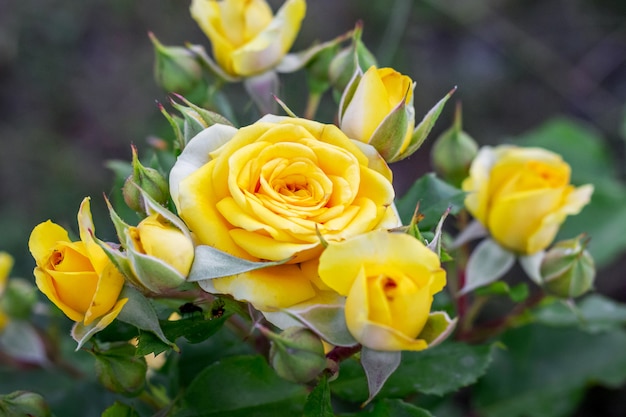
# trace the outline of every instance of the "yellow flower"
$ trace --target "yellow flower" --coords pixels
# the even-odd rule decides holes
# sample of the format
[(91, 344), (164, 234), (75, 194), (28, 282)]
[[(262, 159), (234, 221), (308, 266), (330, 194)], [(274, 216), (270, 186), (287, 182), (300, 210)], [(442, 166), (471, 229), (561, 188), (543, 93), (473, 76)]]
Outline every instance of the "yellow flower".
[(248, 301), (261, 310), (285, 308), (314, 297), (320, 289), (327, 289), (317, 280), (316, 263), (322, 248), (319, 235), (328, 241), (339, 241), (374, 229), (397, 226), (399, 221), (393, 204), (394, 192), (391, 182), (391, 171), (373, 148), (347, 138), (337, 127), (297, 118), (266, 116), (255, 124), (238, 130), (229, 126), (215, 125), (206, 129), (190, 141), (170, 173), (170, 189), (179, 214), (196, 236), (198, 243), (211, 246), (238, 257), (254, 261), (266, 260), (277, 261), (292, 258), (287, 264), (249, 272), (235, 276), (210, 280), (207, 291), (232, 294), (235, 298)]
[(422, 350), (428, 347), (428, 341), (418, 338), (429, 317), (434, 294), (442, 290), (446, 282), (446, 275), (436, 254), (410, 235), (394, 233), (378, 230), (355, 237), (342, 242), (331, 243), (321, 255), (318, 269), (321, 280), (327, 285), (342, 295), (347, 296), (345, 306), (346, 324), (353, 337), (364, 346), (378, 351)]
[(373, 65), (364, 74), (356, 76), (345, 89), (340, 103), (339, 122), (341, 128), (349, 137), (375, 146), (387, 161), (392, 161), (407, 148), (411, 140), (415, 123), (414, 117), (413, 96), (414, 84), (410, 77), (401, 74), (391, 68), (377, 68)]
[(80, 206), (78, 219), (81, 241), (71, 241), (66, 230), (49, 220), (38, 225), (33, 229), (29, 241), (29, 249), (36, 262), (34, 273), (37, 287), (72, 320), (85, 325), (95, 324), (96, 328), (101, 329), (108, 326), (117, 316), (128, 299), (117, 299), (124, 284), (124, 277), (111, 262), (105, 253), (95, 241), (93, 235), (94, 229), (90, 211), (89, 198), (85, 198)]
[(188, 274), (194, 258), (194, 248), (191, 239), (178, 228), (167, 221), (164, 217), (157, 213), (154, 213), (144, 219), (135, 227), (130, 227), (128, 229), (134, 249), (139, 253), (144, 254), (159, 259), (179, 272), (182, 277), (181, 283)]
[(290, 49), (298, 33), (306, 11), (306, 0), (287, 0), (274, 17), (270, 7), (265, 0), (193, 0), (191, 7), (191, 15), (211, 41), (214, 57), (219, 66), (227, 73), (234, 76), (250, 76), (262, 73), (276, 66)]
[(8, 281), (9, 275), (14, 263), (13, 257), (9, 254), (5, 252), (0, 252), (0, 297), (3, 293)]
[(570, 167), (559, 155), (541, 148), (525, 148), (504, 145), (493, 148), (489, 147), (482, 148), (470, 167), (470, 175), (462, 184), (463, 190), (468, 192), (464, 205), (470, 212), (490, 233), (493, 239), (505, 248), (522, 255), (529, 255), (545, 249), (552, 242), (566, 216), (577, 214), (590, 200), (593, 189), (593, 185), (586, 185), (576, 188), (570, 184)]
[[(5, 252), (0, 252), (0, 297), (2, 297), (8, 281), (10, 271), (11, 271), (14, 262), (13, 257), (9, 254)], [(9, 319), (4, 311), (0, 310), (0, 333), (8, 323)]]

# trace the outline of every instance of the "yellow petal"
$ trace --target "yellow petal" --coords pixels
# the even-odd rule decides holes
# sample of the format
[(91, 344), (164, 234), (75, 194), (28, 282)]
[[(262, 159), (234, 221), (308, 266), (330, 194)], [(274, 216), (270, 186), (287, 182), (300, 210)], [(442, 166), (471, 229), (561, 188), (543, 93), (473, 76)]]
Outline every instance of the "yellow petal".
[(291, 47), (296, 38), (306, 11), (306, 4), (304, 0), (288, 0), (277, 13), (272, 22), (268, 25), (249, 42), (234, 51), (232, 57), (234, 74), (248, 76), (261, 73), (277, 65)]
[(31, 233), (29, 240), (29, 249), (38, 266), (42, 266), (46, 264), (51, 253), (57, 242), (70, 242), (67, 230), (49, 220), (36, 226)]
[(110, 262), (108, 257), (102, 248), (96, 242), (94, 238), (95, 230), (90, 209), (90, 197), (85, 197), (82, 202), (77, 216), (81, 241), (85, 244), (85, 249), (95, 271), (99, 274), (105, 269)]
[(3, 293), (7, 283), (9, 275), (14, 263), (13, 257), (9, 254), (5, 252), (0, 252), (0, 298)]
[(118, 300), (111, 310), (106, 314), (100, 318), (96, 325), (97, 332), (105, 328), (112, 323), (115, 318), (117, 317), (128, 300), (128, 298), (125, 298)]
[(390, 112), (392, 108), (389, 104), (387, 91), (376, 67), (371, 66), (363, 75), (352, 98), (346, 108), (340, 121), (341, 130), (345, 132), (348, 137), (367, 143), (369, 142), (372, 135), (381, 122)]
[[(432, 273), (438, 273), (442, 271), (439, 259), (436, 254), (431, 251), (416, 239), (406, 234), (390, 233), (382, 230), (372, 231), (341, 242), (331, 242), (320, 257), (319, 274), (324, 283), (342, 295), (347, 295), (361, 268), (365, 268), (366, 273), (371, 276), (385, 273), (390, 266), (399, 271), (411, 271), (417, 268), (424, 268)], [(437, 286), (442, 283), (438, 281)], [(425, 286), (426, 282), (420, 284)]]
[(78, 305), (79, 303), (78, 310), (62, 301), (58, 293), (54, 282), (52, 276), (41, 268), (38, 267), (34, 269), (35, 281), (37, 286), (42, 293), (66, 315), (73, 321), (80, 322), (83, 320), (86, 307), (83, 311), (81, 304), (83, 300), (77, 300)]
[(94, 292), (85, 315), (84, 324), (88, 325), (99, 317), (101, 317), (109, 312), (117, 302), (119, 295), (124, 284), (124, 277), (111, 262), (103, 270), (100, 275), (97, 287)]
[[(562, 200), (562, 189), (540, 189), (535, 191), (516, 193), (500, 199), (493, 206), (489, 214), (487, 226), (495, 240), (507, 248), (518, 253), (531, 254), (537, 249), (528, 247), (529, 238), (539, 230), (545, 217), (559, 208)], [(550, 243), (559, 229), (553, 230), (543, 240), (544, 248)]]
[(298, 265), (281, 265), (257, 270), (231, 277), (214, 279), (212, 283), (218, 292), (230, 294), (238, 300), (251, 302), (258, 310), (269, 311), (284, 308), (297, 304), (315, 296), (316, 293), (307, 275), (303, 274)]
[(228, 228), (222, 216), (217, 209), (217, 200), (213, 183), (213, 171), (216, 161), (212, 160), (182, 180), (179, 186), (179, 193), (180, 215), (201, 244), (212, 246), (236, 256), (251, 259), (249, 255), (235, 244), (230, 237)]

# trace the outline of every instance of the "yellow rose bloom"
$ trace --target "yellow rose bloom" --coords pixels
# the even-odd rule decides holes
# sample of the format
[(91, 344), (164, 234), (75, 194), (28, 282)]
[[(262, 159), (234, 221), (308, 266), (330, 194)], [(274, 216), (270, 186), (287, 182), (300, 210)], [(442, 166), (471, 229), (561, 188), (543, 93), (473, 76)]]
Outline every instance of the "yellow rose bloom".
[(95, 323), (97, 328), (102, 329), (112, 322), (120, 312), (127, 299), (118, 299), (124, 283), (124, 277), (115, 267), (102, 249), (95, 241), (93, 235), (94, 230), (88, 198), (84, 198), (78, 214), (80, 241), (71, 241), (66, 230), (49, 220), (36, 226), (31, 233), (29, 241), (29, 249), (36, 262), (34, 273), (37, 287), (59, 308), (73, 321), (82, 323), (86, 326)]
[[(383, 155), (387, 156), (386, 152), (393, 150), (387, 159), (389, 161), (404, 151), (409, 145), (415, 124), (414, 116), (413, 97), (414, 84), (410, 77), (403, 75), (391, 68), (377, 68), (373, 65), (359, 78), (354, 78), (344, 91), (340, 104), (339, 123), (342, 130), (351, 138), (367, 143), (373, 144)], [(405, 113), (404, 117), (394, 118), (392, 125), (382, 128), (385, 121), (398, 111)], [(375, 137), (378, 130), (383, 135), (385, 139)]]
[(179, 229), (170, 223), (160, 214), (154, 213), (144, 219), (135, 227), (129, 227), (129, 232), (134, 248), (138, 253), (150, 256), (159, 259), (179, 272), (182, 277), (187, 277), (194, 258), (194, 247), (191, 239), (187, 236)]
[(579, 213), (590, 200), (593, 189), (593, 185), (586, 185), (576, 188), (570, 184), (570, 167), (559, 155), (541, 148), (525, 148), (504, 145), (496, 147), (486, 147), (480, 150), (470, 168), (470, 176), (462, 183), (462, 190), (469, 192), (464, 203), (467, 209), (489, 232), (494, 240), (507, 249), (522, 255), (529, 255), (545, 249), (554, 239), (561, 225), (567, 216)]
[(215, 125), (204, 130), (189, 142), (170, 173), (170, 189), (179, 214), (196, 237), (199, 244), (211, 246), (235, 256), (254, 261), (291, 259), (286, 265), (270, 267), (229, 277), (209, 281), (211, 291), (232, 294), (235, 298), (248, 301), (261, 310), (285, 308), (314, 297), (320, 289), (325, 289), (316, 277), (316, 261), (322, 249), (319, 234), (327, 241), (339, 241), (374, 229), (397, 226), (399, 221), (393, 204), (394, 192), (391, 182), (391, 171), (373, 148), (348, 139), (337, 127), (297, 118), (266, 116), (255, 124), (238, 130), (229, 126)]
[(353, 337), (364, 346), (378, 351), (421, 350), (428, 348), (428, 342), (418, 338), (429, 317), (434, 294), (442, 290), (446, 283), (446, 274), (437, 255), (409, 234), (390, 233), (381, 230), (368, 233), (337, 243), (331, 243), (321, 255), (318, 269), (321, 280), (328, 286), (342, 295), (347, 296), (345, 304), (346, 325)]
[(306, 0), (287, 0), (274, 17), (266, 0), (193, 0), (191, 6), (191, 14), (211, 42), (215, 61), (229, 75), (246, 77), (262, 73), (276, 66), (290, 49), (298, 33), (306, 11)]

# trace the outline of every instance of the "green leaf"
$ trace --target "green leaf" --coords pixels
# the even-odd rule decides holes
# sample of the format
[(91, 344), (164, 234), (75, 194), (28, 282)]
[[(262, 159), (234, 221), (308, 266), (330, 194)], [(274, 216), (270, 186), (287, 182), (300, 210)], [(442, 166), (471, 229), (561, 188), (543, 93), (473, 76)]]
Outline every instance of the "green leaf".
[(331, 401), (330, 390), (327, 376), (323, 375), (318, 383), (308, 396), (304, 408), (303, 417), (334, 417)]
[(609, 331), (626, 325), (626, 305), (617, 302), (597, 294), (592, 294), (582, 299), (578, 305), (578, 315), (565, 303), (558, 300), (548, 304), (539, 307), (533, 311), (533, 315), (538, 322), (544, 324), (554, 326), (581, 326), (583, 330), (593, 333), (604, 331)]
[(474, 248), (468, 260), (466, 271), (466, 281), (464, 286), (459, 293), (460, 295), (465, 294), (475, 289), (491, 283), (502, 277), (507, 272), (512, 268), (515, 262), (515, 255), (501, 247), (500, 245), (491, 239), (485, 239)]
[[(233, 313), (231, 312), (225, 312), (221, 317), (208, 320), (203, 317), (195, 316), (174, 321), (161, 320), (160, 325), (164, 334), (168, 340), (176, 341), (178, 338), (183, 337), (191, 343), (199, 343), (207, 339), (220, 330), (226, 321)], [(157, 354), (167, 350), (170, 345), (164, 343), (151, 334), (141, 333), (139, 337), (138, 354), (143, 355), (151, 353)]]
[(301, 415), (307, 394), (305, 387), (288, 382), (278, 377), (261, 356), (238, 356), (226, 358), (212, 364), (199, 373), (189, 386), (184, 395), (186, 410), (194, 412), (194, 417), (216, 417), (220, 416), (239, 417), (253, 416), (258, 417), (292, 416)]
[(383, 417), (433, 417), (431, 413), (423, 409), (397, 399), (385, 399), (376, 403), (374, 408), (370, 411), (358, 413), (358, 416)]
[(291, 260), (289, 258), (279, 261), (256, 262), (236, 257), (210, 246), (202, 245), (198, 245), (195, 250), (195, 256), (188, 279), (189, 282), (194, 282), (208, 280), (216, 278), (234, 275), (259, 269), (283, 264)]
[(475, 387), (474, 399), (480, 415), (487, 417), (564, 417), (572, 415), (580, 401), (586, 387), (592, 384), (600, 384), (613, 388), (617, 388), (626, 382), (626, 332), (621, 329), (592, 335), (570, 327), (552, 327), (537, 325), (532, 325), (510, 330), (503, 336), (502, 341), (507, 349), (497, 351), (494, 357), (494, 362), (487, 373)]
[[(391, 376), (378, 394), (378, 398), (393, 397), (403, 397), (417, 393), (437, 395), (442, 395), (456, 391), (462, 387), (472, 384), (485, 373), (491, 361), (492, 349), (490, 345), (470, 345), (454, 342), (448, 342), (419, 352), (403, 352), (402, 362), (398, 368)], [(356, 402), (361, 402), (368, 398), (368, 392), (362, 368), (356, 360), (347, 360), (341, 363), (341, 370), (338, 378), (330, 384), (331, 389), (334, 394), (343, 399)]]
[(139, 417), (139, 415), (132, 407), (122, 403), (116, 401), (113, 405), (109, 407), (103, 412), (101, 417)]
[(440, 179), (432, 172), (423, 176), (416, 181), (404, 196), (397, 200), (396, 205), (404, 225), (410, 223), (414, 213), (418, 201), (420, 205), (420, 212), (424, 215), (424, 219), (417, 224), (421, 230), (428, 230), (437, 225), (443, 213), (451, 206), (451, 214), (457, 214), (463, 206), (465, 196), (464, 192), (452, 186)]
[(474, 294), (478, 296), (503, 295), (509, 296), (511, 300), (517, 303), (525, 300), (529, 295), (529, 289), (527, 283), (521, 283), (512, 287), (511, 287), (506, 283), (502, 281), (497, 281), (485, 286), (475, 289)]

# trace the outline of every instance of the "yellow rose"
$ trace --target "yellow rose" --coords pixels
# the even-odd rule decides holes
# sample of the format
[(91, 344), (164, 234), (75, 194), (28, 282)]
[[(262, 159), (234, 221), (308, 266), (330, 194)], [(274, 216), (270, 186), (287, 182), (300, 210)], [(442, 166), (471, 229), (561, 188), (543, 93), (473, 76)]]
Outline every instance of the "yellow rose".
[(525, 148), (503, 145), (494, 148), (488, 147), (481, 149), (470, 167), (470, 175), (462, 184), (463, 190), (469, 192), (464, 203), (467, 209), (489, 232), (494, 240), (507, 249), (522, 255), (529, 255), (545, 249), (552, 242), (566, 216), (577, 214), (590, 200), (593, 189), (593, 185), (586, 185), (576, 188), (570, 184), (570, 167), (559, 155), (541, 148)]
[(375, 146), (387, 161), (392, 161), (407, 148), (411, 140), (415, 123), (414, 117), (413, 96), (414, 83), (409, 77), (389, 68), (377, 68), (373, 65), (364, 74), (356, 76), (345, 89), (340, 103), (339, 124), (342, 130), (350, 137)]
[(446, 274), (437, 255), (412, 236), (379, 230), (358, 236), (342, 242), (331, 243), (321, 255), (318, 269), (321, 280), (327, 285), (340, 294), (346, 296), (345, 308), (346, 324), (353, 337), (364, 346), (378, 351), (422, 350), (428, 347), (427, 341), (418, 338), (429, 317), (434, 294), (442, 290), (446, 282)]
[(89, 198), (84, 198), (78, 214), (80, 241), (71, 241), (66, 230), (49, 220), (38, 225), (32, 231), (29, 241), (29, 249), (36, 262), (34, 273), (37, 287), (72, 320), (85, 325), (95, 324), (96, 328), (102, 329), (112, 322), (119, 314), (127, 299), (118, 299), (124, 283), (124, 277), (111, 262), (105, 253), (95, 241), (93, 235), (94, 229), (90, 211)]
[(391, 171), (373, 148), (347, 138), (337, 127), (303, 119), (273, 116), (269, 115), (252, 125), (239, 130), (219, 124), (209, 127), (192, 139), (179, 157), (170, 174), (170, 190), (180, 216), (195, 235), (199, 244), (211, 246), (238, 257), (254, 261), (266, 260), (277, 261), (292, 258), (288, 264), (266, 268), (234, 276), (205, 281), (206, 291), (232, 294), (235, 298), (248, 301), (261, 310), (285, 308), (314, 297), (320, 289), (327, 289), (317, 280), (316, 261), (322, 249), (319, 234), (327, 241), (339, 241), (374, 229), (397, 226), (399, 221), (393, 204), (394, 192), (391, 182)]
[(141, 254), (147, 255), (158, 259), (175, 269), (183, 278), (187, 276), (194, 258), (194, 247), (191, 239), (178, 228), (167, 221), (164, 217), (157, 213), (154, 213), (144, 219), (135, 227), (129, 227), (128, 231), (130, 235), (134, 250)]
[(227, 73), (234, 76), (250, 76), (262, 73), (276, 66), (290, 49), (298, 33), (306, 11), (306, 0), (287, 0), (274, 17), (266, 0), (193, 0), (191, 7), (191, 15), (211, 41), (214, 57), (218, 65)]

